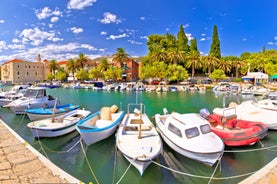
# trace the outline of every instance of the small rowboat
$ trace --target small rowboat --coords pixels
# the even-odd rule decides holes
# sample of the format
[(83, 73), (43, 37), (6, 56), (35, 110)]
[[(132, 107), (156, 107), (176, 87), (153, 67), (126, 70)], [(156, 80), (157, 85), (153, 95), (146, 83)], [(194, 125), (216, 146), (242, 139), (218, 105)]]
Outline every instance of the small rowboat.
[(25, 110), (26, 113), (29, 119), (32, 121), (48, 118), (52, 117), (52, 116), (54, 112), (55, 116), (61, 115), (80, 108), (80, 106), (78, 105), (68, 104), (64, 104), (66, 105), (59, 105), (46, 108), (37, 108), (29, 109)]
[(116, 130), (121, 121), (124, 116), (124, 112), (122, 111), (118, 111), (118, 110), (117, 106), (113, 105), (110, 109), (110, 107), (102, 107), (101, 110), (89, 116), (77, 123), (76, 128), (79, 133), (80, 134), (83, 141), (88, 145), (90, 145), (102, 140), (112, 135)]
[[(152, 162), (162, 151), (162, 142), (155, 128), (149, 119), (145, 112), (145, 106), (142, 104), (128, 104), (128, 114), (125, 115), (118, 129), (116, 140), (116, 145), (123, 155), (139, 172), (142, 177), (145, 170)], [(138, 106), (141, 110), (134, 108), (134, 113), (130, 113), (130, 108)], [(142, 113), (142, 106), (144, 106), (144, 109)]]
[(50, 118), (34, 121), (31, 122), (26, 125), (29, 127), (32, 133), (35, 138), (48, 137), (55, 137), (64, 135), (71, 132), (75, 130), (75, 125), (82, 119), (88, 116), (91, 112), (87, 110), (82, 110), (78, 109), (69, 112), (63, 115), (58, 116)]

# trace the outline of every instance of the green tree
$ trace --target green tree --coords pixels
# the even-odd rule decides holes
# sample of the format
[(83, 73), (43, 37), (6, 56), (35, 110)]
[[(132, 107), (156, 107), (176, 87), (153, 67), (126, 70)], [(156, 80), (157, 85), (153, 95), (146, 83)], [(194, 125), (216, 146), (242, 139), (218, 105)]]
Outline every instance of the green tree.
[(90, 69), (89, 73), (89, 77), (90, 79), (94, 79), (99, 80), (100, 78), (103, 79), (105, 77), (104, 74), (103, 70), (100, 66), (95, 68)]
[(214, 25), (213, 32), (212, 43), (210, 49), (210, 53), (208, 54), (219, 59), (221, 58), (220, 39), (219, 41), (217, 27), (218, 26)]
[(89, 77), (89, 75), (87, 71), (83, 69), (80, 69), (80, 70), (76, 72), (76, 75), (77, 79), (83, 81), (88, 79)]
[(169, 64), (167, 70), (167, 79), (170, 81), (178, 81), (182, 80), (187, 79), (189, 74), (188, 73), (186, 69), (179, 65), (173, 64)]
[(265, 71), (269, 76), (276, 75), (277, 73), (277, 64), (267, 63), (265, 66)]
[(101, 60), (99, 66), (100, 70), (105, 71), (110, 67), (110, 65), (106, 57), (105, 59)]
[(75, 77), (75, 73), (77, 68), (76, 65), (76, 64), (74, 60), (74, 58), (73, 60), (72, 58), (68, 60), (67, 67), (68, 73), (69, 71), (72, 75), (74, 80)]
[(56, 75), (57, 80), (64, 81), (65, 81), (67, 77), (67, 73), (63, 70), (59, 70), (57, 73), (57, 77)]
[(117, 50), (116, 54), (113, 55), (112, 61), (118, 63), (120, 63), (120, 66), (123, 67), (123, 64), (126, 63), (129, 58), (129, 54), (125, 52), (124, 48), (117, 48), (116, 52)]
[(217, 80), (224, 79), (226, 78), (226, 76), (223, 70), (219, 69), (214, 70), (212, 73), (211, 73), (209, 77), (216, 80), (217, 83), (219, 81)]
[(118, 79), (122, 77), (122, 74), (123, 70), (121, 68), (117, 67), (111, 67), (106, 70), (108, 71), (104, 71), (104, 75), (106, 80), (108, 79), (112, 79), (117, 81)]
[(59, 66), (57, 62), (55, 61), (57, 60), (50, 60), (49, 69), (52, 74), (53, 74), (55, 80), (56, 76), (56, 72), (59, 68)]
[(188, 39), (185, 33), (183, 25), (181, 23), (180, 28), (177, 35), (177, 39), (178, 51), (181, 51), (183, 54), (187, 54), (189, 51)]
[(78, 69), (84, 69), (85, 65), (87, 64), (89, 60), (87, 56), (86, 57), (84, 53), (80, 53), (78, 59), (77, 57), (75, 61), (76, 63), (75, 67)]
[(206, 70), (207, 68), (208, 72), (208, 75), (210, 75), (213, 68), (214, 69), (216, 67), (219, 62), (219, 59), (215, 57), (208, 55), (204, 56), (202, 56), (200, 57), (203, 69)]
[(52, 73), (48, 73), (46, 77), (47, 80), (51, 80), (55, 79), (55, 77)]

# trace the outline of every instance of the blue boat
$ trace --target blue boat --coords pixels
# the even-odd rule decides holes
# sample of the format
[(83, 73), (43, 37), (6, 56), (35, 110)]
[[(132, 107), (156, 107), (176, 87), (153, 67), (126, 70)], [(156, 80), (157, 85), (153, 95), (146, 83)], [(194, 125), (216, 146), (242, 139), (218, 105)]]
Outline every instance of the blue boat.
[(34, 108), (25, 110), (26, 113), (29, 119), (32, 121), (48, 118), (54, 115), (54, 116), (58, 115), (62, 115), (69, 112), (80, 108), (80, 106), (79, 105), (69, 104), (65, 104), (63, 105), (51, 106), (52, 107), (44, 108)]
[(101, 110), (93, 114), (92, 114), (78, 122), (76, 126), (76, 130), (80, 133), (82, 140), (88, 145), (90, 145), (109, 137), (110, 136), (115, 132), (117, 128), (124, 116), (124, 111), (118, 111), (118, 110), (117, 106), (113, 105), (112, 107), (102, 107)]

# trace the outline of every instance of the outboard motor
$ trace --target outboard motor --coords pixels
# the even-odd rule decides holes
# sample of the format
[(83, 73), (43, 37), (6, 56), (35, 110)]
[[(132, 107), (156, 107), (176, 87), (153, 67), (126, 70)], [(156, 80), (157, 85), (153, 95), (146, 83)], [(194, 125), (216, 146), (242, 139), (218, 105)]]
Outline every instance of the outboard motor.
[(168, 110), (165, 108), (163, 108), (164, 115), (167, 115), (168, 114)]
[(208, 119), (208, 118), (210, 114), (209, 110), (205, 108), (204, 108), (202, 109), (201, 109), (199, 114), (201, 114), (199, 115), (206, 119)]

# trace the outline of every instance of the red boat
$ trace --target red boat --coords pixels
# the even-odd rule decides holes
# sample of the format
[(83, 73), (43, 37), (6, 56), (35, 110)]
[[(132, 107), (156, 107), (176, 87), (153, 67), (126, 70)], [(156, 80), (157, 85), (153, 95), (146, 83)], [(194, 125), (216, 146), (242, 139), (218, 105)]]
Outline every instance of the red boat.
[(267, 129), (266, 125), (260, 122), (255, 122), (237, 119), (237, 118), (236, 114), (221, 115), (217, 114), (210, 114), (207, 109), (203, 109), (200, 111), (200, 115), (205, 118), (210, 122), (212, 131), (220, 137), (227, 146), (241, 146), (252, 145), (256, 143), (258, 141), (266, 136), (268, 128)]

